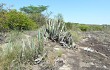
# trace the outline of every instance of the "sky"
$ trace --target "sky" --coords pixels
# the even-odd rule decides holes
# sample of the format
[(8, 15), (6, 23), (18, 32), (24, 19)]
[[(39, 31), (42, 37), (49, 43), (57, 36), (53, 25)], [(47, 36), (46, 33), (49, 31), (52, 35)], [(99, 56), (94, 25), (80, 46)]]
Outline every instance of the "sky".
[(33, 6), (43, 5), (47, 5), (49, 6), (48, 11), (49, 13), (51, 10), (53, 16), (54, 15), (58, 15), (56, 14), (61, 13), (63, 15), (65, 22), (72, 22), (86, 24), (110, 24), (110, 0), (0, 0), (0, 3), (4, 3), (8, 5), (6, 6), (10, 6), (13, 5), (12, 9), (13, 8), (18, 9), (24, 6), (35, 5)]

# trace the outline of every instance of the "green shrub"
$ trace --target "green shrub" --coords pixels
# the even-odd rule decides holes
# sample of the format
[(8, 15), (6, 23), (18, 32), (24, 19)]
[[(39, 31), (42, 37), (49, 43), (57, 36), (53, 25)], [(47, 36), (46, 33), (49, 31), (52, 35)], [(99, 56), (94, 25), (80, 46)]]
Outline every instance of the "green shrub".
[(67, 28), (68, 29), (72, 29), (73, 27), (73, 23), (68, 22), (66, 23), (65, 24)]
[(0, 14), (0, 32), (3, 31), (5, 31), (9, 29), (7, 24), (5, 23), (9, 20), (6, 19), (8, 18), (6, 14), (7, 14), (7, 12), (1, 11)]
[(46, 24), (46, 18), (43, 14), (39, 13), (31, 13), (33, 14), (29, 14), (29, 18), (33, 20), (35, 23), (36, 21), (36, 24), (40, 27)]
[(26, 14), (21, 13), (23, 12), (18, 12), (15, 10), (13, 10), (7, 13), (8, 21), (5, 23), (7, 23), (9, 28), (13, 30), (28, 30), (36, 28), (38, 26), (30, 19), (29, 18)]
[(80, 23), (79, 28), (81, 31), (86, 31), (90, 30), (90, 27), (87, 25), (81, 24)]
[(101, 31), (105, 29), (100, 25), (91, 25), (90, 28), (91, 30), (96, 31)]

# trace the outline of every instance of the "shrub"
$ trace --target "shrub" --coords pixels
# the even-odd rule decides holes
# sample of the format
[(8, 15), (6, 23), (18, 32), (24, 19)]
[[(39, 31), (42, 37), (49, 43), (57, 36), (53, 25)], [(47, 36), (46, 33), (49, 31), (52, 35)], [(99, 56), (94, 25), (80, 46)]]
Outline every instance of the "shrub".
[(91, 27), (91, 30), (97, 31), (101, 31), (104, 30), (102, 26), (100, 25), (91, 25), (90, 29)]
[(67, 28), (68, 29), (72, 29), (73, 27), (73, 23), (68, 22), (66, 23), (65, 24)]
[(23, 12), (18, 12), (15, 10), (11, 10), (13, 11), (9, 11), (7, 14), (8, 19), (7, 17), (8, 21), (6, 22), (9, 28), (9, 29), (16, 30), (27, 30), (34, 29), (38, 26), (30, 19), (29, 18), (26, 14), (21, 13)]
[(46, 18), (43, 14), (39, 13), (31, 13), (33, 14), (29, 14), (29, 18), (33, 20), (35, 23), (36, 21), (36, 24), (40, 27), (46, 24)]
[(8, 18), (6, 14), (8, 13), (6, 12), (1, 11), (0, 14), (0, 31), (4, 31), (8, 30), (8, 25), (6, 24), (7, 20), (7, 18)]
[(88, 31), (90, 27), (87, 25), (81, 24), (80, 26), (79, 24), (79, 29), (82, 31)]

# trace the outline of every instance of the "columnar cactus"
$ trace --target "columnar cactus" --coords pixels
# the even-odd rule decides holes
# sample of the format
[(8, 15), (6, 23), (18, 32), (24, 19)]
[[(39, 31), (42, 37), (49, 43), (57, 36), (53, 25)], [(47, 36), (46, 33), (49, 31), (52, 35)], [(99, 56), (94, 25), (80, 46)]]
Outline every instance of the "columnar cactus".
[(54, 19), (49, 19), (47, 20), (46, 29), (45, 27), (47, 34), (48, 32), (48, 38), (53, 41), (55, 41), (59, 43), (63, 46), (68, 47), (72, 47), (72, 40), (73, 42), (71, 34), (65, 30), (66, 26), (65, 28), (65, 24), (66, 23), (57, 21)]
[(44, 43), (43, 45), (44, 41), (43, 43), (44, 40), (44, 30), (42, 29), (41, 28), (38, 32), (37, 39), (38, 37), (38, 54), (42, 54), (43, 52)]

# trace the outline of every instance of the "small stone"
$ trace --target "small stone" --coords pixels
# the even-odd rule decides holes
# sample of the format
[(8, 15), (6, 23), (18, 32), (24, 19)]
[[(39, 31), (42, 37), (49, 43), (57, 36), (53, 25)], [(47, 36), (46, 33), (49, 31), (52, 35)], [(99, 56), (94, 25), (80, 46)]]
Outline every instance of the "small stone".
[(106, 69), (108, 68), (104, 65), (102, 66)]
[(64, 65), (64, 60), (65, 59), (59, 58), (55, 60), (55, 64), (60, 67)]
[(54, 48), (54, 50), (59, 51), (61, 49), (59, 48)]

